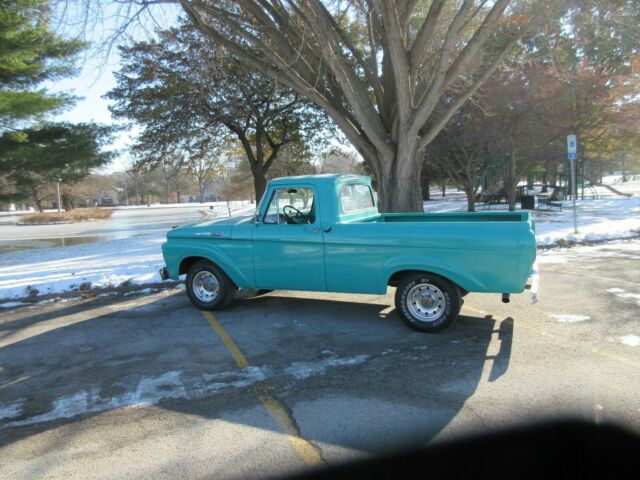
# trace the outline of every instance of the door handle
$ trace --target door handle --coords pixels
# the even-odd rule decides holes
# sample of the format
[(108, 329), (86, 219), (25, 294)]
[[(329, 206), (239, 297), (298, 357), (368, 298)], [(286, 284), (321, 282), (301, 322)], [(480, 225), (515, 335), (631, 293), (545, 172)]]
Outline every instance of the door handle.
[(318, 233), (320, 232), (320, 228), (316, 227), (308, 227), (304, 230), (313, 233)]

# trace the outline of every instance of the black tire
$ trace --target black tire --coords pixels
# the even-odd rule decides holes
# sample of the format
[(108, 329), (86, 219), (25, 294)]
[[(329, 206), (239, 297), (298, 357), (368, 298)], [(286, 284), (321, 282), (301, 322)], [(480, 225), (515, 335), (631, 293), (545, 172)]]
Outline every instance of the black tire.
[[(188, 271), (186, 279), (186, 290), (189, 298), (194, 305), (200, 309), (205, 310), (219, 310), (225, 308), (233, 301), (236, 287), (226, 274), (218, 267), (214, 264), (206, 260), (200, 260), (192, 265)], [(216, 294), (208, 301), (203, 298), (200, 298), (196, 286), (194, 286), (194, 280), (203, 272), (207, 272), (213, 275), (218, 283), (218, 289)]]
[[(431, 333), (443, 330), (450, 326), (457, 317), (460, 311), (462, 302), (459, 288), (449, 281), (439, 276), (428, 273), (416, 273), (405, 276), (400, 282), (397, 287), (395, 298), (396, 309), (402, 320), (411, 328), (418, 331)], [(421, 319), (416, 313), (412, 312), (409, 303), (418, 304), (407, 300), (414, 287), (418, 286), (418, 290), (413, 292), (419, 292), (420, 285), (424, 285), (425, 290), (430, 293), (427, 301), (436, 303), (436, 307), (432, 307), (434, 319)], [(426, 308), (422, 306), (412, 307), (415, 311), (418, 307)], [(430, 316), (425, 312), (425, 317)]]

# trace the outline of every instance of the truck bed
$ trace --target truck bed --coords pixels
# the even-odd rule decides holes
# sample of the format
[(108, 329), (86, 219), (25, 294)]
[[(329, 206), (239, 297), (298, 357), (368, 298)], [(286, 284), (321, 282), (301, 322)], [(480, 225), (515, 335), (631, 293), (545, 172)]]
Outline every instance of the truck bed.
[(484, 212), (482, 213), (455, 212), (451, 213), (417, 213), (379, 214), (374, 217), (361, 220), (366, 222), (387, 223), (450, 223), (469, 222), (473, 223), (488, 222), (529, 222), (530, 214), (527, 212)]

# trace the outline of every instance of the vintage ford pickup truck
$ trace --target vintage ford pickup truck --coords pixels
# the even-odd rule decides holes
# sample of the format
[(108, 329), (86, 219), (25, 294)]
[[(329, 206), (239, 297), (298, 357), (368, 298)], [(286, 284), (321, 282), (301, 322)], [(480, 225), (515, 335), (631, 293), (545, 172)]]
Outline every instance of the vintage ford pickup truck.
[(528, 212), (446, 213), (380, 214), (369, 177), (350, 175), (317, 175), (281, 178), (270, 181), (266, 192), (253, 215), (208, 221), (171, 230), (162, 248), (166, 266), (161, 272), (163, 278), (179, 279), (180, 275), (186, 274), (186, 290), (192, 302), (200, 309), (212, 310), (223, 308), (231, 302), (237, 289), (275, 289), (377, 294), (386, 294), (388, 285), (396, 287), (395, 302), (398, 313), (409, 326), (420, 331), (433, 332), (448, 327), (459, 314), (463, 296), (470, 292), (499, 292), (507, 302), (510, 294), (523, 292), (536, 258), (534, 224)]

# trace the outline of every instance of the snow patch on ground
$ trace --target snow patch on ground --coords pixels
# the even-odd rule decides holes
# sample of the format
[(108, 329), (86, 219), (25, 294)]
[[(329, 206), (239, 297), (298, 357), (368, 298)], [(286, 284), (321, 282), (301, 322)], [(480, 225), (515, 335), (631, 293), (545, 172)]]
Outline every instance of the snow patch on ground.
[(324, 374), (327, 368), (331, 367), (349, 365), (355, 365), (365, 362), (369, 357), (369, 355), (358, 355), (354, 357), (342, 358), (329, 358), (316, 362), (296, 362), (292, 364), (284, 369), (285, 373), (292, 376), (298, 380), (302, 380), (317, 375)]
[[(621, 258), (631, 260), (636, 260), (640, 259), (640, 242), (627, 240), (619, 240), (597, 245), (585, 245), (568, 248), (556, 248), (538, 252), (537, 263), (546, 265), (559, 264), (569, 264), (573, 258), (591, 259), (614, 258)], [(610, 290), (610, 293), (621, 293), (625, 291), (619, 288), (620, 292)], [(597, 268), (593, 265), (592, 268)]]
[(564, 323), (575, 323), (585, 321), (590, 319), (590, 317), (583, 315), (561, 314), (549, 314), (550, 317), (559, 322)]
[(625, 298), (640, 299), (640, 294), (630, 293), (620, 293), (616, 295), (621, 298)]
[[(284, 374), (298, 380), (303, 380), (312, 376), (323, 375), (328, 368), (361, 364), (368, 359), (370, 355), (358, 355), (351, 357), (332, 357), (313, 362), (295, 362), (280, 370), (269, 365), (259, 367), (250, 366), (243, 369), (209, 374), (204, 373), (190, 379), (181, 371), (169, 371), (156, 376), (145, 377), (131, 381), (121, 394), (110, 397), (102, 397), (97, 386), (55, 399), (48, 411), (19, 420), (10, 421), (1, 426), (0, 429), (29, 425), (64, 418), (69, 418), (89, 413), (95, 413), (118, 408), (157, 404), (164, 400), (179, 398), (197, 399), (205, 397), (223, 389), (248, 387), (278, 375)], [(14, 419), (23, 415), (25, 399), (20, 399), (11, 403), (0, 406), (0, 419)]]
[(11, 403), (1, 406), (0, 407), (0, 419), (10, 418), (14, 418), (18, 416), (22, 412), (22, 408), (25, 400), (18, 400)]
[(621, 288), (610, 288), (606, 291), (614, 294), (618, 297), (624, 299), (630, 299), (635, 300), (638, 305), (640, 306), (640, 294), (636, 293), (631, 293), (625, 292), (625, 290)]
[(7, 302), (0, 304), (0, 308), (12, 308), (20, 306), (24, 306), (31, 305), (28, 303), (16, 301), (12, 301), (14, 302)]
[(622, 343), (629, 346), (636, 347), (640, 346), (640, 336), (630, 334), (620, 337), (621, 344)]

